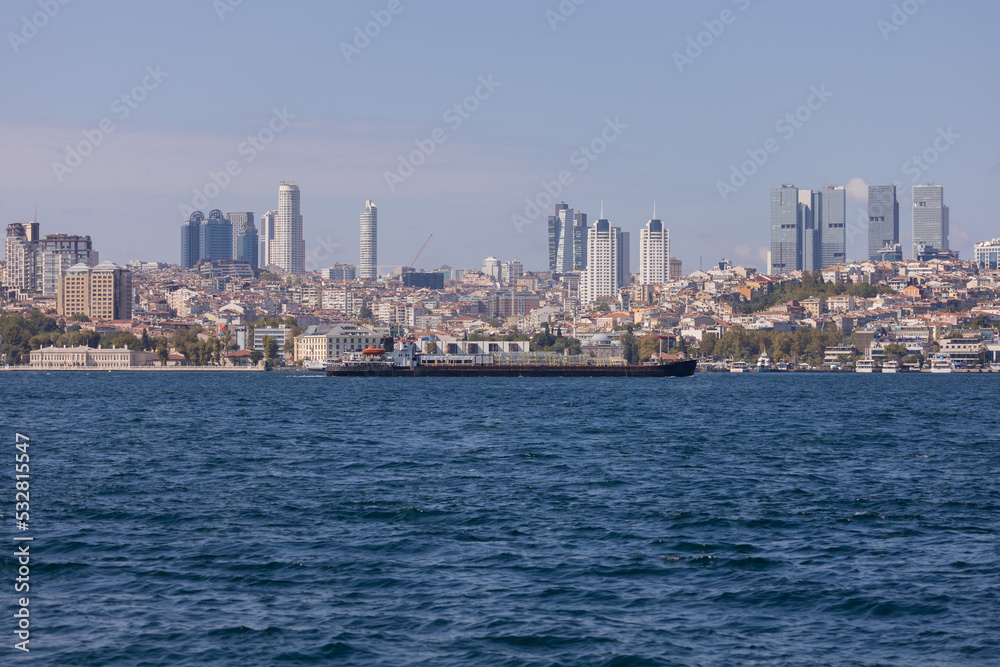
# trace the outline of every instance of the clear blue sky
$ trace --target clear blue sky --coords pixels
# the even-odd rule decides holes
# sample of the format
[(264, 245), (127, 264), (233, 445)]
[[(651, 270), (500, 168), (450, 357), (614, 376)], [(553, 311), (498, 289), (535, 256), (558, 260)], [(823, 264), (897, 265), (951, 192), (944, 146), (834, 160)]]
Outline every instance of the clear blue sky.
[[(379, 261), (385, 265), (409, 263), (429, 234), (435, 234), (418, 265), (478, 267), (484, 257), (520, 258), (529, 270), (547, 268), (546, 210), (519, 228), (511, 220), (564, 169), (573, 176), (560, 198), (596, 219), (603, 199), (606, 216), (636, 239), (654, 206), (671, 231), (673, 252), (689, 271), (724, 257), (763, 268), (762, 250), (769, 244), (769, 190), (786, 182), (802, 187), (899, 183), (904, 245), (909, 241), (911, 184), (941, 182), (951, 209), (952, 245), (969, 258), (973, 241), (1000, 236), (996, 205), (987, 205), (1000, 187), (1000, 133), (997, 128), (1000, 4), (983, 0), (793, 2), (789, 0), (718, 0), (697, 3), (585, 0), (564, 18), (558, 0), (486, 2), (400, 0), (401, 10), (347, 61), (343, 47), (391, 1), (250, 0), (70, 1), (34, 32), (23, 23), (42, 11), (38, 0), (7, 0), (0, 8), (0, 91), (0, 171), (0, 216), (4, 224), (30, 219), (36, 205), (43, 232), (91, 234), (104, 259), (179, 261), (180, 208), (233, 160), (240, 171), (204, 208), (261, 213), (276, 206), (279, 181), (300, 184), (307, 250), (314, 266), (358, 261), (358, 220), (367, 198), (379, 206)], [(717, 184), (771, 137), (779, 148), (724, 202)], [(443, 140), (411, 175), (391, 191), (384, 174), (437, 130)], [(812, 86), (832, 92), (791, 135), (775, 123), (808, 101)], [(848, 215), (850, 257), (864, 255), (864, 201), (851, 198)], [(295, 117), (257, 154), (239, 145), (269, 125), (275, 108)], [(627, 125), (595, 160), (573, 154), (600, 136), (609, 118)], [(480, 76), (499, 83), (466, 118), (444, 113), (476, 92)], [(101, 142), (69, 172), (52, 167), (66, 159), (66, 147), (85, 141), (84, 130)], [(935, 162), (917, 171), (905, 164), (950, 129)], [(701, 34), (704, 50), (679, 70), (675, 57), (705, 30), (707, 20), (719, 35)], [(146, 79), (130, 109), (118, 100)], [(104, 119), (114, 130), (99, 136)], [(146, 68), (166, 73), (158, 82)]]

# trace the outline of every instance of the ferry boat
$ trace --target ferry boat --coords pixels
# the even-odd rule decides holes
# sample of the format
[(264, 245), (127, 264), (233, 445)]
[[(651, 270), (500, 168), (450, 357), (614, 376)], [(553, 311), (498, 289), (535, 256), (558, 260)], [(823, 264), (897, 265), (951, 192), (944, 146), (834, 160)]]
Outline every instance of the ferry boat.
[(327, 366), (325, 372), (327, 376), (452, 377), (688, 377), (693, 376), (697, 363), (694, 359), (663, 363), (627, 364), (622, 360), (594, 359), (587, 355), (568, 355), (540, 352), (473, 354), (428, 354), (419, 352), (415, 343), (410, 340), (394, 344), (392, 350), (381, 348), (367, 348), (360, 353), (353, 353)]
[(324, 372), (330, 362), (306, 361), (303, 365), (304, 370), (311, 372)]
[(882, 367), (882, 373), (898, 373), (903, 371), (903, 368), (899, 361), (895, 360), (889, 360), (884, 363)]
[(879, 371), (875, 364), (874, 360), (868, 359), (860, 359), (856, 362), (855, 369), (855, 373), (874, 373)]
[(931, 363), (931, 373), (952, 373), (954, 369), (952, 363), (949, 358), (943, 355), (936, 355)]
[(736, 361), (731, 364), (730, 369), (730, 373), (740, 373), (749, 372), (749, 367), (747, 363), (742, 361)]
[(771, 360), (765, 351), (758, 359), (756, 366), (756, 372), (771, 372), (772, 370)]

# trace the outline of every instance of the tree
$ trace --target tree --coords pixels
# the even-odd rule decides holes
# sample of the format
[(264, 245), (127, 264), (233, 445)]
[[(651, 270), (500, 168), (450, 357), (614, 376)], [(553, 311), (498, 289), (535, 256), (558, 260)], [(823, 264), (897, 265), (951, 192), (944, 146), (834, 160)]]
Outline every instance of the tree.
[(161, 343), (157, 348), (156, 352), (157, 356), (161, 363), (161, 366), (166, 366), (167, 362), (169, 358), (169, 353), (165, 345)]
[(595, 308), (595, 312), (599, 312), (606, 313), (611, 311), (610, 306), (607, 302), (602, 302)]
[(373, 313), (371, 309), (366, 305), (364, 305), (360, 308), (358, 317), (362, 320), (373, 320)]
[(430, 341), (425, 345), (426, 354), (437, 354), (437, 345), (435, 341)]
[(289, 356), (293, 356), (294, 352), (294, 338), (290, 336), (287, 336), (283, 345), (282, 349), (285, 354)]
[(623, 349), (623, 356), (628, 364), (636, 364), (639, 360), (639, 347), (636, 337), (631, 333), (625, 333), (621, 335), (620, 339)]
[(269, 361), (275, 361), (278, 357), (278, 345), (276, 340), (269, 335), (264, 335), (262, 338), (262, 344), (264, 353)]
[(89, 317), (83, 314), (79, 313), (73, 313), (68, 319), (69, 321), (84, 322), (89, 322), (91, 321)]
[(884, 350), (885, 358), (888, 360), (899, 360), (908, 355), (909, 353), (907, 349), (904, 345), (897, 343), (890, 343), (885, 346)]
[(716, 334), (711, 332), (703, 334), (703, 335), (700, 347), (700, 355), (704, 357), (713, 357), (718, 338)]
[(250, 360), (252, 364), (257, 365), (264, 357), (264, 353), (259, 350), (252, 350), (250, 353)]
[(143, 330), (141, 339), (140, 339), (143, 350), (152, 350), (152, 343), (145, 327)]

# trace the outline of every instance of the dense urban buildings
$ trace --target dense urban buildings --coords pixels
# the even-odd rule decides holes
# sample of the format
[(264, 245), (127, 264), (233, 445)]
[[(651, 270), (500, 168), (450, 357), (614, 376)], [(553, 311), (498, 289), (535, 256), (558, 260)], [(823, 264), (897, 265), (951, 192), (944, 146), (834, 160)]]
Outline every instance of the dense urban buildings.
[(873, 185), (868, 187), (868, 259), (878, 261), (883, 257), (882, 253), (887, 251), (892, 252), (900, 242), (899, 233), (899, 207), (895, 185)]
[(130, 270), (118, 266), (106, 260), (94, 268), (81, 263), (69, 268), (59, 279), (57, 292), (56, 311), (61, 316), (83, 315), (93, 320), (130, 320), (132, 316), (132, 275)]
[(279, 187), (279, 197), (275, 225), (274, 239), (271, 245), (270, 263), (287, 272), (297, 275), (305, 275), (305, 246), (303, 236), (303, 220), (300, 210), (300, 190), (297, 184), (282, 182)]
[(98, 254), (93, 250), (91, 237), (65, 234), (50, 234), (40, 239), (40, 227), (38, 221), (27, 223), (15, 223), (8, 225), (6, 232), (3, 283), (8, 292), (15, 294), (17, 298), (24, 298), (36, 294), (49, 297), (56, 296), (59, 277), (78, 262), (90, 266), (96, 264)]
[(324, 279), (336, 281), (354, 281), (357, 277), (357, 266), (336, 263), (329, 268), (320, 270), (320, 274)]
[(640, 232), (639, 258), (640, 262), (639, 273), (639, 283), (643, 285), (654, 285), (666, 283), (671, 279), (669, 230), (664, 227), (662, 221), (656, 218), (654, 209), (654, 218), (648, 221), (644, 228)]
[(928, 248), (938, 251), (944, 251), (949, 250), (949, 210), (943, 201), (943, 186), (934, 184), (912, 186), (913, 214), (912, 223), (913, 257), (917, 258), (920, 254), (929, 252)]
[(368, 200), (360, 218), (360, 261), (359, 266), (361, 279), (369, 279), (374, 280), (378, 278), (377, 252), (377, 208), (372, 201)]

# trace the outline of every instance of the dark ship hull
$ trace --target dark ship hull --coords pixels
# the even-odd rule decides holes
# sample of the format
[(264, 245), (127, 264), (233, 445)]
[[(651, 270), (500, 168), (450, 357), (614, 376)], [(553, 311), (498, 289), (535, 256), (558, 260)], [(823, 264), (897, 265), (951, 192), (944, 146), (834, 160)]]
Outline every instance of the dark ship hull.
[(695, 359), (656, 365), (626, 365), (612, 366), (582, 365), (572, 366), (532, 364), (526, 365), (464, 365), (458, 364), (418, 365), (414, 368), (392, 366), (380, 363), (364, 364), (342, 364), (327, 368), (326, 376), (369, 377), (691, 377), (697, 368)]

